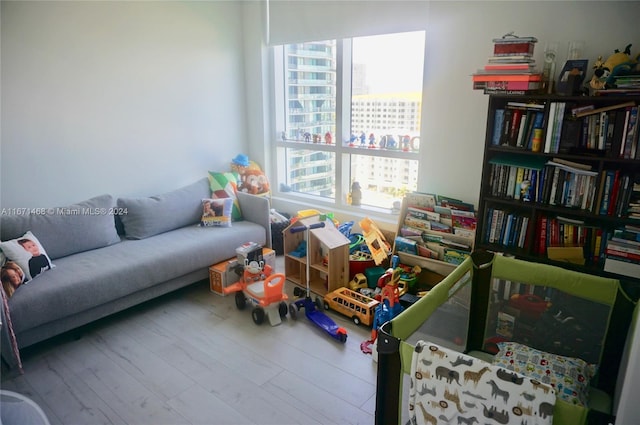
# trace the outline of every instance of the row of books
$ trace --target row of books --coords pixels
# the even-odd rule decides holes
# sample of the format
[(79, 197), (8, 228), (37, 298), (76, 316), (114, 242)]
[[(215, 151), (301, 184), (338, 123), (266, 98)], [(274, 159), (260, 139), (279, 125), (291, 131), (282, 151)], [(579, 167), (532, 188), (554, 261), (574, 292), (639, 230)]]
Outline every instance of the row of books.
[(406, 195), (405, 200), (406, 206), (395, 245), (397, 250), (458, 265), (470, 254), (475, 236), (476, 222), (475, 206), (453, 198), (433, 194), (413, 192)]
[[(509, 209), (489, 208), (486, 215), (487, 225), (482, 241), (505, 248), (530, 249), (532, 253), (559, 261), (570, 261), (578, 264), (605, 265), (604, 271), (626, 275), (629, 275), (618, 270), (632, 269), (640, 272), (640, 227), (628, 225), (621, 229), (609, 230), (595, 226), (586, 225), (583, 221), (560, 216), (541, 215), (537, 217), (534, 228), (529, 230), (530, 216)], [(621, 268), (615, 269), (611, 266), (620, 262), (632, 264), (623, 264)], [(636, 273), (628, 276), (639, 277), (640, 273)]]
[(544, 104), (513, 102), (508, 102), (505, 108), (497, 109), (494, 114), (494, 124), (492, 138), (492, 145), (497, 146), (508, 146), (522, 148), (529, 150), (533, 150), (533, 143), (536, 130), (542, 131), (544, 124)]
[[(632, 159), (640, 159), (640, 153), (638, 137), (639, 132), (638, 107), (635, 102), (631, 101), (599, 108), (590, 105), (575, 107), (566, 102), (550, 102), (548, 114), (545, 120), (545, 104), (513, 102), (508, 102), (505, 108), (495, 109), (491, 144), (495, 146), (510, 146), (530, 151), (554, 154), (588, 150), (606, 151), (610, 157)], [(539, 140), (535, 143), (536, 134)]]
[(628, 225), (623, 228), (614, 230), (611, 238), (607, 242), (605, 249), (604, 271), (637, 278), (640, 274), (640, 227)]
[(534, 202), (573, 208), (578, 208), (591, 211), (595, 200), (598, 174), (585, 168), (590, 166), (554, 157), (550, 162), (542, 157), (527, 157), (503, 154), (490, 159), (490, 178), (489, 185), (492, 196), (513, 199), (528, 202)]
[(485, 233), (483, 237), (484, 242), (512, 248), (524, 248), (528, 246), (528, 236), (529, 217), (507, 209), (493, 208), (488, 208), (486, 216), (486, 221)]
[(600, 186), (593, 211), (600, 215), (605, 215), (624, 218), (636, 219), (640, 220), (640, 174), (623, 173), (619, 170), (603, 170), (599, 176)]
[(491, 196), (501, 198), (579, 209), (599, 215), (636, 219), (640, 219), (640, 173), (633, 174), (616, 169), (605, 169), (599, 173), (591, 170), (591, 165), (555, 158), (545, 163), (543, 158), (534, 158), (503, 154), (490, 159), (490, 178), (488, 183)]
[(473, 204), (467, 203), (460, 200), (440, 195), (414, 192), (406, 195), (407, 206), (404, 221), (404, 226), (410, 231), (416, 231), (431, 230), (444, 233), (448, 233), (463, 237), (474, 238), (476, 226), (475, 208)]
[(638, 143), (638, 106), (632, 101), (595, 109), (592, 104), (571, 110), (571, 115), (567, 109), (567, 102), (551, 102), (549, 106), (549, 122), (545, 140), (544, 153), (550, 153), (569, 152), (573, 149), (605, 150), (612, 157), (631, 159), (636, 159), (640, 158), (637, 147)]

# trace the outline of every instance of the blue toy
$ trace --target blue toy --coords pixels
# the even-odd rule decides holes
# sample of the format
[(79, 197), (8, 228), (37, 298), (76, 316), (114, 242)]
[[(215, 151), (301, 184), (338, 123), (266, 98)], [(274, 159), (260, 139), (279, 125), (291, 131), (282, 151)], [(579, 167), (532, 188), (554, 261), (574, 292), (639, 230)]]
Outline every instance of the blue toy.
[[(294, 288), (294, 296), (305, 295), (289, 305), (289, 312), (292, 319), (296, 320), (299, 310), (304, 308), (306, 317), (315, 325), (340, 342), (345, 343), (347, 338), (347, 332), (345, 328), (339, 326), (322, 311), (324, 305), (321, 298), (317, 296), (315, 303), (311, 298), (309, 279), (309, 261), (306, 261), (306, 291), (302, 291), (299, 287)], [(309, 231), (311, 229), (325, 227), (325, 222), (319, 222), (308, 226), (300, 225), (294, 227), (289, 230), (293, 233), (305, 231), (305, 238), (308, 251)]]

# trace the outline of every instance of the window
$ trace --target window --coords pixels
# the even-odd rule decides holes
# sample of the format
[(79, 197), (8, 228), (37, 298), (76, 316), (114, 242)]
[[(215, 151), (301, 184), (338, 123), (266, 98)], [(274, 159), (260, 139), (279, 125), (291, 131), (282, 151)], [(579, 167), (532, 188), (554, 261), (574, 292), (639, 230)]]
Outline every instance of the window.
[(292, 44), (275, 47), (275, 90), (277, 102), (275, 127), (279, 137), (275, 144), (279, 188), (286, 196), (313, 197), (342, 206), (349, 204), (351, 188), (357, 181), (361, 191), (360, 206), (390, 212), (406, 193), (417, 189), (419, 160), (424, 49), (424, 31)]

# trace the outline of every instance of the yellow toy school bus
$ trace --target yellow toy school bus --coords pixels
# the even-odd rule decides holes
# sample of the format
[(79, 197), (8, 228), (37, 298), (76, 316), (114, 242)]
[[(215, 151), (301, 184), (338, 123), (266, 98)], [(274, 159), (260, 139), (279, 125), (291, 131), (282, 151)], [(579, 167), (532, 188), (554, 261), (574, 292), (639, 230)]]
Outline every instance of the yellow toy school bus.
[(356, 325), (362, 323), (368, 326), (372, 325), (376, 308), (379, 303), (378, 301), (345, 287), (341, 287), (329, 293), (324, 296), (324, 306), (326, 310), (331, 309), (336, 311), (352, 319)]

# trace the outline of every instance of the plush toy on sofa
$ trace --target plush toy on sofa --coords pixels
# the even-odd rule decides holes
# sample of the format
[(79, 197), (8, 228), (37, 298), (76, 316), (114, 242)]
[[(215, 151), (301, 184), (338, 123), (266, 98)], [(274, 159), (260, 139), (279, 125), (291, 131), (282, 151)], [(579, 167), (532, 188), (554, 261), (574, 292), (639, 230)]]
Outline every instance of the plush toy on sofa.
[(633, 44), (628, 44), (623, 53), (616, 49), (603, 63), (601, 55), (594, 65), (594, 74), (590, 82), (590, 87), (594, 89), (605, 89), (615, 87), (615, 77), (640, 72), (639, 64), (640, 54), (636, 55), (634, 59), (630, 55), (630, 49)]
[(257, 163), (249, 160), (247, 155), (239, 154), (231, 160), (231, 170), (239, 175), (237, 187), (239, 191), (262, 196), (270, 194), (270, 186), (269, 181), (265, 174)]

